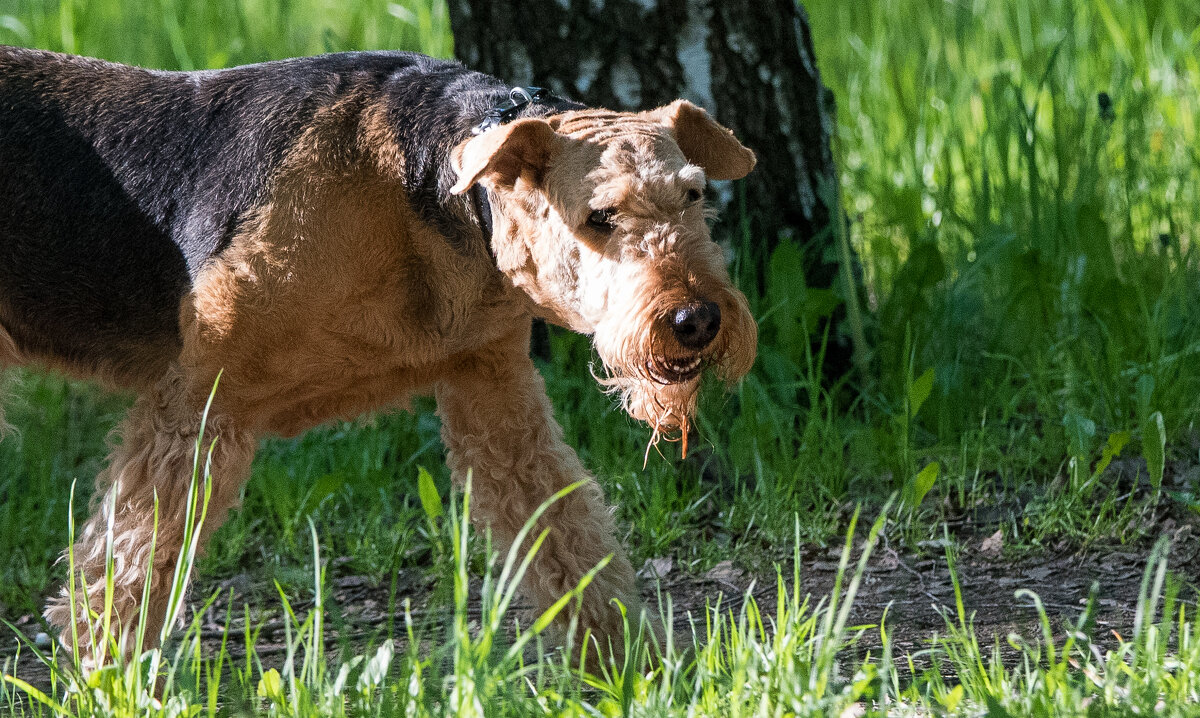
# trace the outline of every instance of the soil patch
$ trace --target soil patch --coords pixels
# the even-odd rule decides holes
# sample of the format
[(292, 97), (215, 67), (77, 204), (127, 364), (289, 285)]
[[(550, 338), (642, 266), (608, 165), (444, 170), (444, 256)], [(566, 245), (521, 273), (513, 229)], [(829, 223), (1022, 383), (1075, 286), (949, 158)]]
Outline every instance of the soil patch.
[[(956, 569), (965, 607), (982, 644), (997, 643), (1006, 659), (1017, 655), (1006, 639), (1012, 633), (1036, 642), (1043, 633), (1033, 600), (1016, 594), (1023, 589), (1037, 593), (1057, 635), (1082, 613), (1093, 583), (1098, 584), (1095, 638), (1102, 641), (1132, 634), (1139, 594), (1152, 542), (1147, 540), (1135, 546), (1040, 554), (1008, 559), (995, 555), (997, 546), (986, 537), (971, 542), (958, 558)], [(880, 545), (869, 560), (851, 612), (850, 625), (875, 625), (862, 633), (854, 651), (878, 655), (880, 633), (877, 626), (886, 608), (888, 630), (896, 657), (917, 654), (917, 667), (929, 665), (920, 653), (931, 646), (932, 637), (946, 632), (946, 615), (955, 620), (955, 588), (943, 552), (934, 544), (918, 554)], [(360, 576), (334, 578), (326, 603), (327, 649), (354, 651), (387, 638), (389, 622), (394, 636), (404, 636), (404, 600), (416, 625), (437, 626), (449, 619), (448, 610), (428, 606), (435, 587), (430, 576), (415, 571), (399, 574), (395, 589)], [(704, 613), (719, 602), (725, 612), (739, 610), (747, 595), (753, 596), (766, 616), (775, 611), (776, 576), (755, 575), (725, 561), (700, 577), (676, 570), (669, 559), (657, 559), (642, 566), (646, 601), (653, 606), (659, 592), (670, 596), (674, 611), (677, 645), (690, 645), (693, 624), (697, 635), (704, 636)], [(219, 591), (219, 598), (199, 615), (205, 650), (216, 652), (229, 623), (228, 652), (237, 659), (245, 655), (241, 638), (248, 614), (252, 632), (257, 630), (256, 650), (266, 663), (284, 659), (287, 632), (278, 597), (270, 587), (253, 585), (247, 575), (193, 588), (189, 621), (208, 597)], [(1200, 521), (1169, 526), (1171, 572), (1185, 584), (1179, 598), (1194, 606), (1200, 569)], [(801, 591), (818, 599), (834, 590), (841, 548), (807, 550), (802, 554)], [(24, 650), (18, 676), (42, 688), (49, 684), (48, 670)], [(0, 643), (0, 665), (10, 672), (16, 641), (11, 635)], [(18, 627), (30, 641), (41, 630), (33, 617), (23, 617)], [(477, 579), (473, 583), (469, 617), (477, 624), (480, 614)], [(313, 608), (311, 600), (293, 600), (293, 611), (300, 617)]]

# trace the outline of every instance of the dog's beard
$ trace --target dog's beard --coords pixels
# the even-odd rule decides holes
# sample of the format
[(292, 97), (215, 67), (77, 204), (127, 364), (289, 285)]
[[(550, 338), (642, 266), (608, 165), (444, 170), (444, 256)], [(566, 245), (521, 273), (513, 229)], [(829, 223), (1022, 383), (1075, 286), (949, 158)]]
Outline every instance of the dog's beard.
[(730, 384), (742, 378), (752, 366), (756, 353), (757, 329), (743, 295), (731, 287), (721, 292), (718, 301), (722, 310), (722, 327), (712, 344), (699, 353), (683, 351), (664, 331), (665, 323), (659, 320), (668, 307), (678, 306), (678, 301), (648, 301), (634, 313), (618, 314), (596, 328), (595, 345), (603, 363), (603, 372), (595, 376), (606, 391), (617, 396), (624, 412), (652, 427), (652, 435), (647, 451), (661, 440), (680, 441), (686, 457), (687, 437), (696, 409), (702, 378), (709, 368), (720, 379)]

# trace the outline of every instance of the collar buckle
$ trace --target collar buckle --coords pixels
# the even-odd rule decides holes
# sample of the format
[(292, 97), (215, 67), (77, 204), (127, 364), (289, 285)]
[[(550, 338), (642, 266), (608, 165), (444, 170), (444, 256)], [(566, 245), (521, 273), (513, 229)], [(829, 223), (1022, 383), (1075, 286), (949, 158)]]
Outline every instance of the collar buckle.
[(550, 98), (550, 93), (547, 89), (538, 87), (514, 87), (510, 90), (508, 102), (494, 107), (486, 112), (483, 120), (473, 127), (471, 131), (473, 135), (479, 135), (495, 127), (509, 122), (516, 118), (519, 113), (530, 104), (542, 102)]

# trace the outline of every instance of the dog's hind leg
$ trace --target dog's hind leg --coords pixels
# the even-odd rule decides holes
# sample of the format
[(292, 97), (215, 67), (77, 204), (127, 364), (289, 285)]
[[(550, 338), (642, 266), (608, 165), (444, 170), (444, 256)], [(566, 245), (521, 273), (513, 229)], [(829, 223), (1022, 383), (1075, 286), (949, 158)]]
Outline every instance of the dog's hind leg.
[(540, 613), (577, 586), (582, 578), (603, 560), (610, 560), (583, 592), (581, 604), (573, 601), (556, 622), (565, 629), (573, 616), (578, 619), (579, 636), (588, 629), (605, 654), (623, 655), (623, 620), (613, 598), (624, 604), (635, 631), (642, 607), (634, 572), (616, 537), (613, 519), (601, 490), (563, 438), (540, 376), (528, 356), (528, 328), (494, 347), (476, 353), (442, 378), (436, 392), (450, 468), (459, 485), (471, 474), (473, 518), (489, 527), (503, 554), (512, 545), (519, 531), (539, 506), (557, 492), (577, 482), (582, 484), (550, 506), (523, 547), (527, 549), (542, 528), (549, 530), (526, 575), (523, 588)]
[[(118, 430), (120, 443), (111, 450), (108, 467), (98, 477), (92, 513), (73, 548), (75, 592), (74, 613), (68, 588), (47, 608), (47, 618), (61, 629), (61, 641), (70, 648), (76, 639), (86, 668), (96, 668), (112, 655), (102, 628), (105, 624), (106, 554), (110, 544), (113, 558), (110, 633), (117, 643), (116, 650), (127, 657), (138, 647), (134, 645), (140, 607), (146, 620), (144, 648), (157, 645), (169, 602), (175, 571), (185, 544), (189, 511), (202, 514), (207, 478), (211, 475), (211, 491), (203, 524), (195, 539), (202, 542), (223, 520), (228, 510), (236, 503), (256, 446), (254, 436), (226, 415), (209, 415), (201, 437), (201, 424), (207, 393), (203, 387), (189, 384), (178, 367), (174, 365), (157, 385), (139, 397)], [(142, 598), (150, 571), (146, 605)], [(199, 505), (190, 504), (191, 496), (198, 496)], [(197, 492), (189, 495), (195, 477)]]

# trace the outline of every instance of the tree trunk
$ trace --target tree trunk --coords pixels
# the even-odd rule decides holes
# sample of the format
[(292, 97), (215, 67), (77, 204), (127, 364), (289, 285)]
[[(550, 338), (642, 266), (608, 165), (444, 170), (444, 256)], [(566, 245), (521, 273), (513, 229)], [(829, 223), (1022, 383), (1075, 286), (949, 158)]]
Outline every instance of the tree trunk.
[[(833, 96), (819, 79), (806, 11), (793, 0), (448, 0), (457, 57), (467, 65), (519, 85), (535, 85), (588, 104), (622, 110), (648, 109), (682, 97), (705, 107), (758, 155), (758, 166), (744, 181), (717, 190), (726, 205), (726, 230), (740, 256), (751, 261), (760, 294), (765, 290), (768, 261), (779, 241), (798, 241), (804, 250), (804, 282), (812, 289), (840, 288), (837, 236), (829, 227), (831, 213), (826, 193), (835, 186), (836, 174), (829, 142), (834, 116)], [(838, 377), (850, 368), (851, 334), (839, 328), (844, 309), (834, 314), (825, 375)], [(744, 214), (749, 232), (741, 232), (737, 220)]]

